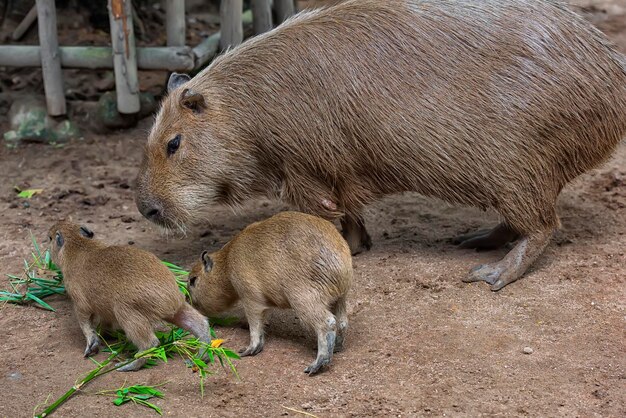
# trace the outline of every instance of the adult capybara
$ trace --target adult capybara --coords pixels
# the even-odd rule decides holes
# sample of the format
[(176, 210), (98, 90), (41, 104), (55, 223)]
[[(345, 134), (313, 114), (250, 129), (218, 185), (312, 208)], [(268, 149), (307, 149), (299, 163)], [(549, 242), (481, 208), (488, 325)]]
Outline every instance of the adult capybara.
[(414, 191), (449, 202), (496, 209), (504, 221), (490, 232), (465, 237), (464, 248), (495, 248), (519, 238), (515, 247), (499, 262), (474, 268), (466, 281), (485, 280), (495, 291), (519, 278), (542, 252), (559, 223), (554, 204), (564, 184), (607, 159), (626, 131), (626, 61), (598, 30), (558, 2), (543, 0), (422, 0), (350, 0), (328, 8), (301, 13), (273, 31), (256, 37), (221, 56), (193, 79), (176, 74), (170, 78), (169, 91), (150, 134), (137, 182), (137, 207), (148, 219), (167, 227), (181, 226), (210, 216), (209, 205), (219, 203), (235, 205), (255, 195), (276, 196), (302, 210), (330, 219), (341, 216), (344, 235), (355, 253), (372, 245), (361, 216), (365, 205), (386, 194)]
[[(127, 337), (141, 351), (158, 346), (159, 341), (154, 332), (155, 325), (161, 321), (168, 321), (191, 332), (207, 344), (210, 340), (208, 320), (184, 300), (184, 296), (179, 290), (174, 275), (151, 253), (131, 246), (109, 246), (93, 238), (94, 234), (88, 228), (66, 221), (61, 221), (52, 226), (49, 233), (52, 260), (62, 269), (66, 290), (73, 303), (77, 319), (87, 341), (87, 345), (84, 353), (85, 357), (98, 353), (101, 342), (96, 331), (97, 324), (123, 329)], [(146, 363), (146, 358), (139, 358), (119, 368), (118, 371), (136, 371)]]
[(216, 315), (230, 308), (236, 301), (241, 301), (250, 327), (250, 345), (239, 353), (243, 356), (256, 355), (264, 348), (264, 324), (267, 311), (272, 308), (293, 309), (304, 324), (317, 333), (318, 351), (316, 360), (304, 370), (312, 376), (331, 361), (333, 352), (342, 348), (348, 324), (346, 297), (353, 280), (352, 260), (348, 245), (331, 223), (318, 217), (296, 212), (282, 212), (266, 220), (249, 225), (220, 250), (210, 255), (205, 251), (190, 272), (188, 289), (195, 306), (206, 315)]

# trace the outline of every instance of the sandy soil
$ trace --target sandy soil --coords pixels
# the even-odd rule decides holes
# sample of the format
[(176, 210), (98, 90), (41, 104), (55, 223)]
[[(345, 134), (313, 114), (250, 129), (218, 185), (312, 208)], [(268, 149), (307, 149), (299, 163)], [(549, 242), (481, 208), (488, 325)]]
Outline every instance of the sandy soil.
[[(117, 410), (108, 398), (88, 394), (125, 383), (163, 384), (166, 398), (155, 401), (167, 416), (296, 416), (288, 407), (320, 416), (626, 416), (626, 143), (622, 142), (613, 159), (601, 168), (579, 178), (564, 191), (558, 203), (563, 228), (526, 277), (495, 294), (484, 284), (462, 284), (461, 279), (472, 265), (499, 259), (505, 251), (479, 253), (455, 248), (448, 239), (456, 234), (497, 223), (497, 216), (412, 195), (394, 196), (370, 206), (366, 217), (375, 245), (372, 251), (355, 257), (356, 285), (350, 301), (350, 327), (345, 351), (335, 356), (332, 367), (318, 377), (308, 378), (302, 370), (315, 356), (315, 342), (290, 312), (276, 312), (271, 318), (264, 353), (238, 362), (240, 382), (221, 369), (210, 381), (204, 398), (200, 398), (196, 377), (178, 360), (132, 374), (110, 373), (60, 408), (57, 416), (156, 416), (148, 410), (128, 404)], [(137, 129), (108, 136), (92, 136), (59, 149), (41, 145), (26, 145), (12, 151), (0, 146), (0, 261), (4, 273), (20, 274), (23, 257), (29, 254), (29, 229), (42, 241), (49, 226), (57, 219), (70, 216), (92, 228), (99, 238), (115, 244), (133, 243), (175, 263), (188, 267), (203, 249), (216, 249), (245, 226), (284, 208), (274, 203), (257, 200), (235, 214), (226, 209), (215, 209), (213, 223), (193, 231), (185, 240), (165, 239), (136, 210), (131, 189), (149, 120)], [(29, 416), (37, 404), (59, 396), (93, 365), (82, 357), (84, 340), (65, 297), (48, 299), (57, 309), (56, 314), (33, 307), (0, 306), (0, 417)], [(578, 1), (585, 13), (626, 51), (626, 1)], [(247, 344), (247, 330), (232, 327), (216, 329), (227, 345), (238, 348)], [(44, 193), (28, 201), (29, 207), (15, 193), (12, 186), (44, 188)], [(532, 347), (533, 354), (524, 354), (523, 347)]]

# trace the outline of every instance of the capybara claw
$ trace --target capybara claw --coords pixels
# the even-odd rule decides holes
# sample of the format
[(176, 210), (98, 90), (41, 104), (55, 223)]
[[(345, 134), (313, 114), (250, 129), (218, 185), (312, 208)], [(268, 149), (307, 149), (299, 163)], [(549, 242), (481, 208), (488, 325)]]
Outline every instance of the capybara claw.
[(99, 348), (100, 342), (97, 338), (90, 343), (88, 343), (84, 352), (84, 357), (89, 357), (98, 353), (99, 352)]
[(500, 278), (502, 272), (500, 268), (492, 266), (488, 264), (484, 264), (475, 267), (471, 269), (468, 275), (462, 280), (467, 283), (480, 281), (484, 281), (489, 284), (494, 285)]
[(240, 357), (252, 356), (256, 355), (262, 351), (263, 347), (262, 345), (258, 345), (256, 346), (251, 346), (244, 348), (242, 348), (239, 352)]

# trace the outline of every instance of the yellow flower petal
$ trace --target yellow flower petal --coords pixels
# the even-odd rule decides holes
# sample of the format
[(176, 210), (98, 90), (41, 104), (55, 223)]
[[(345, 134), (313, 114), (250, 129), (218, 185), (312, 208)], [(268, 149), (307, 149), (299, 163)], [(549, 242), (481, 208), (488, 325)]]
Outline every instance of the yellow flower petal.
[(215, 339), (211, 341), (211, 347), (214, 348), (218, 348), (223, 344), (224, 340), (222, 339)]

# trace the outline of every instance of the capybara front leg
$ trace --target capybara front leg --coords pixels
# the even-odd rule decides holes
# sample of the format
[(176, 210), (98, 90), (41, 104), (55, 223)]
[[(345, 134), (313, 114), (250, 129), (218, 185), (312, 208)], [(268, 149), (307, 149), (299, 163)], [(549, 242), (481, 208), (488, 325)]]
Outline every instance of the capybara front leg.
[(344, 238), (347, 242), (353, 256), (362, 252), (370, 250), (372, 246), (372, 240), (365, 227), (363, 219), (361, 217), (357, 217), (347, 214), (341, 219), (342, 233)]
[(83, 312), (79, 310), (76, 310), (76, 314), (78, 322), (85, 337), (87, 342), (86, 347), (84, 353), (84, 357), (88, 357), (94, 355), (98, 353), (100, 344), (101, 342), (98, 336), (92, 321), (91, 313), (87, 312)]
[(264, 306), (253, 304), (245, 304), (244, 307), (246, 318), (248, 322), (250, 334), (250, 339), (249, 346), (239, 351), (240, 357), (253, 356), (259, 353), (263, 350), (264, 342), (264, 321), (266, 307)]
[(462, 235), (453, 239), (453, 243), (461, 248), (481, 250), (490, 250), (500, 248), (509, 243), (519, 238), (519, 234), (504, 222), (491, 229), (476, 231), (477, 232)]
[(480, 265), (472, 269), (469, 274), (463, 281), (467, 282), (484, 281), (492, 285), (491, 290), (496, 291), (513, 282), (520, 278), (530, 266), (544, 250), (551, 238), (553, 233), (553, 228), (542, 232), (527, 235), (522, 237), (517, 244), (503, 259), (496, 263)]

